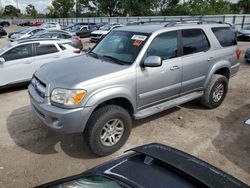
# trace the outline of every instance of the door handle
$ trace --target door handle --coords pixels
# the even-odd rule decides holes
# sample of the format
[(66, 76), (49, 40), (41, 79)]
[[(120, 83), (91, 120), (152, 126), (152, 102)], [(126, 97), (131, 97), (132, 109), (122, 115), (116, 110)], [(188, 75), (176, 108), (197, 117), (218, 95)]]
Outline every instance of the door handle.
[(181, 68), (177, 65), (174, 66), (169, 69), (172, 71), (180, 69)]
[(206, 60), (210, 61), (214, 59), (214, 57), (210, 57)]

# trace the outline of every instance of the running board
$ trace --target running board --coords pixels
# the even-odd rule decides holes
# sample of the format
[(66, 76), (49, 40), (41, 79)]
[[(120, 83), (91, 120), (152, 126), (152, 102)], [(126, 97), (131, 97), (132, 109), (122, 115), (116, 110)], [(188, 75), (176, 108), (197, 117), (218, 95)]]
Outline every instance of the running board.
[(201, 97), (201, 95), (202, 97), (204, 92), (202, 91), (198, 92), (195, 92), (179, 97), (154, 106), (141, 110), (134, 114), (135, 119), (142, 119), (152, 115), (166, 110), (174, 107), (185, 103)]

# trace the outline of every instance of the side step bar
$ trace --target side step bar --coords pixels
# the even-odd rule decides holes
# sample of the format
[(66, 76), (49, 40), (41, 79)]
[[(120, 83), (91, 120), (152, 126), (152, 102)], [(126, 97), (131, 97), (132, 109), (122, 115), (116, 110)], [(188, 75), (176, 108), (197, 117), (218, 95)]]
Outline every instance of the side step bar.
[(152, 115), (166, 110), (174, 107), (185, 103), (201, 97), (201, 95), (202, 97), (204, 92), (202, 91), (198, 92), (195, 92), (179, 97), (156, 105), (142, 110), (134, 114), (135, 119), (142, 119)]

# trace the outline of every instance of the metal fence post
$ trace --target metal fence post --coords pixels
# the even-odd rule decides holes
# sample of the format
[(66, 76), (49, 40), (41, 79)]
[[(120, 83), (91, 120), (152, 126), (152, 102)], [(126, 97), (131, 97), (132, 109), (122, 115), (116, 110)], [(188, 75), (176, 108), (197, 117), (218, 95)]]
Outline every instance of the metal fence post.
[(236, 15), (234, 15), (233, 18), (233, 24), (235, 24), (236, 19)]
[(242, 28), (243, 28), (245, 24), (245, 16), (244, 14), (242, 21), (241, 29)]

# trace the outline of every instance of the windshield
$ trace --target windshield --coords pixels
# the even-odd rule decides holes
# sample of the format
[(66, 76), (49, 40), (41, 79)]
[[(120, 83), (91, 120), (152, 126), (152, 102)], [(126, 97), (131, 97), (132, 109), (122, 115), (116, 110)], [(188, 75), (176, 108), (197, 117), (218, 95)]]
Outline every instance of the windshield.
[(108, 24), (103, 26), (99, 29), (105, 31), (111, 30), (110, 29), (112, 25), (110, 25)]
[(73, 26), (69, 29), (74, 30), (80, 30), (82, 26), (83, 25), (76, 25), (74, 26)]
[(132, 64), (137, 56), (139, 52), (144, 44), (148, 36), (148, 34), (142, 33), (129, 32), (121, 31), (113, 31), (109, 34), (102, 40), (99, 43), (89, 54), (93, 54), (98, 58), (106, 58), (112, 60), (117, 63), (130, 64)]
[(248, 26), (243, 29), (245, 30), (250, 30), (250, 26)]
[(123, 187), (114, 181), (105, 177), (101, 176), (91, 176), (89, 177), (81, 178), (77, 180), (75, 180), (65, 183), (62, 184), (57, 186), (54, 186), (54, 188), (121, 188)]
[(0, 54), (6, 50), (12, 47), (13, 45), (10, 43), (7, 44), (0, 48)]

